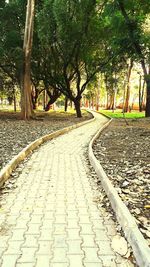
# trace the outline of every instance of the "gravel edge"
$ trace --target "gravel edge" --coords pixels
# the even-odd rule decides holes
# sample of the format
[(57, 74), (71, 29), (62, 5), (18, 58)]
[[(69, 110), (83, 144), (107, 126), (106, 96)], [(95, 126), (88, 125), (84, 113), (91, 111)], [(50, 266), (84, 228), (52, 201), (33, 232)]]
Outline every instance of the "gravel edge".
[(70, 131), (81, 126), (91, 122), (95, 120), (95, 118), (93, 118), (86, 121), (75, 124), (71, 126), (67, 127), (64, 128), (49, 134), (43, 136), (38, 139), (37, 139), (28, 145), (17, 155), (10, 160), (8, 164), (1, 169), (0, 174), (0, 187), (2, 187), (2, 186), (9, 177), (15, 168), (35, 149), (45, 142), (52, 139), (57, 137)]
[[(92, 139), (89, 145), (89, 152), (88, 150), (89, 158), (90, 162), (97, 174), (101, 180), (104, 189), (111, 203), (113, 209), (116, 215), (118, 221), (122, 228), (127, 239), (133, 250), (134, 255), (139, 266), (140, 267), (150, 267), (150, 249), (148, 246), (146, 241), (143, 236), (139, 230), (137, 225), (133, 217), (128, 209), (119, 196), (116, 190), (111, 183), (101, 165), (94, 155), (92, 147), (94, 142), (99, 136), (102, 131), (111, 123), (112, 119), (102, 127), (96, 134)], [(110, 119), (108, 116), (107, 117)]]

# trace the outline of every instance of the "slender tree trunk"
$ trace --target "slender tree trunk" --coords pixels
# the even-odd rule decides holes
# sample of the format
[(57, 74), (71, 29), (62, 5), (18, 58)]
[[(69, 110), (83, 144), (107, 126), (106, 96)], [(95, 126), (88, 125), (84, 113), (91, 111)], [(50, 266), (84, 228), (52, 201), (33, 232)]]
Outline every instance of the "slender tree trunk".
[(87, 99), (85, 99), (85, 107), (88, 108), (89, 108), (89, 100)]
[(38, 105), (38, 95), (35, 95), (32, 99), (33, 110), (36, 110)]
[(133, 66), (133, 62), (131, 59), (130, 64), (128, 68), (127, 79), (127, 84), (126, 95), (125, 99), (124, 112), (128, 112), (129, 108), (129, 104), (130, 94), (130, 82), (131, 74)]
[(106, 109), (109, 109), (109, 94), (107, 90), (107, 96)]
[(31, 79), (30, 74), (31, 76), (31, 69), (30, 71), (31, 65), (31, 55), (33, 36), (33, 30), (34, 16), (35, 0), (28, 0), (27, 6), (26, 19), (25, 29), (24, 40), (23, 50), (24, 52), (24, 58), (23, 77), (22, 86), (21, 105), (21, 117), (24, 119), (28, 119), (32, 118), (34, 114), (33, 111), (32, 101), (31, 94)]
[(100, 102), (100, 87), (101, 81), (100, 83), (100, 79), (99, 77), (98, 83), (98, 87), (96, 97), (96, 110), (98, 111), (99, 110)]
[(116, 89), (114, 89), (113, 102), (113, 109), (112, 107), (113, 113), (115, 111), (116, 107), (115, 102), (116, 104)]
[(46, 102), (46, 95), (47, 93), (45, 89), (43, 92), (43, 110), (46, 110), (47, 105)]
[(145, 102), (144, 95), (145, 85), (145, 81), (144, 79), (142, 86), (142, 96), (141, 94), (142, 100), (142, 112), (144, 110)]
[(139, 112), (142, 112), (142, 97), (141, 86), (142, 88), (141, 81), (142, 78), (140, 74), (139, 83)]
[(94, 109), (94, 97), (92, 95), (92, 109)]
[(125, 111), (125, 99), (126, 87), (126, 83), (124, 79), (124, 86), (123, 99), (123, 103), (122, 112), (124, 115)]
[(72, 100), (70, 100), (70, 106), (72, 109)]
[(99, 98), (100, 97), (96, 96), (96, 111), (99, 111)]
[(81, 109), (80, 104), (80, 99), (76, 99), (75, 101), (74, 99), (74, 103), (77, 117), (80, 118), (82, 117)]
[(126, 92), (125, 101), (124, 108), (124, 112), (128, 112), (129, 108), (129, 104), (130, 92), (130, 84), (127, 84)]
[(146, 117), (150, 117), (150, 80), (147, 79), (146, 83), (147, 87), (147, 91), (146, 106), (146, 110), (145, 115)]
[(13, 96), (14, 108), (15, 113), (17, 109), (16, 104), (16, 93), (15, 88), (14, 86), (13, 92)]
[(39, 92), (36, 88), (36, 87), (32, 85), (31, 88), (32, 86), (31, 96), (32, 100), (33, 110), (36, 110), (38, 105), (38, 102)]
[(68, 104), (68, 99), (69, 98), (65, 97), (65, 103), (64, 108), (65, 112), (67, 112)]

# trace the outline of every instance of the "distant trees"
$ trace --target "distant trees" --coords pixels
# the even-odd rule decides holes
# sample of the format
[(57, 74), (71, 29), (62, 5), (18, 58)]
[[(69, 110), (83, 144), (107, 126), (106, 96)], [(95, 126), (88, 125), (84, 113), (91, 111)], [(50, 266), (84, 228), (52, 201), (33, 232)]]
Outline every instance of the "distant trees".
[[(120, 52), (127, 55), (128, 57), (137, 62), (140, 62), (142, 67), (145, 81), (147, 86), (146, 109), (146, 116), (150, 117), (150, 67), (149, 63), (150, 55), (150, 40), (149, 42), (150, 33), (145, 31), (145, 24), (149, 16), (150, 12), (150, 7), (146, 1), (139, 2), (138, 0), (130, 0), (126, 1), (122, 0), (116, 0), (112, 1), (113, 5), (112, 10), (112, 17), (114, 21), (118, 18), (119, 31), (116, 34), (114, 38), (114, 43), (117, 44), (117, 50), (120, 43)], [(122, 32), (120, 27), (120, 26), (122, 27)]]
[(126, 1), (121, 0), (117, 0), (119, 8), (121, 13), (124, 18), (127, 28), (130, 40), (131, 43), (140, 63), (141, 63), (142, 69), (143, 69), (144, 77), (147, 87), (146, 110), (146, 117), (150, 117), (150, 65), (149, 61), (150, 57), (150, 42), (145, 34), (143, 34), (144, 28), (144, 22), (150, 11), (150, 6), (144, 1), (139, 6), (139, 1), (128, 1), (128, 3), (126, 3)]

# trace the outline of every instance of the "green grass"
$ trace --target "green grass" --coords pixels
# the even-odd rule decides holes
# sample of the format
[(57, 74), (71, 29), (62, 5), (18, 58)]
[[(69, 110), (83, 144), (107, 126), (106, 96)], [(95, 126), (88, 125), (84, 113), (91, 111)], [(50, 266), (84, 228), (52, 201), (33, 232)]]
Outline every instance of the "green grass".
[(100, 112), (103, 114), (110, 116), (112, 118), (124, 118), (124, 117), (128, 119), (133, 119), (144, 118), (145, 116), (145, 112), (131, 111), (130, 113), (128, 112), (123, 115), (122, 110), (115, 110), (114, 112), (111, 110), (101, 110)]

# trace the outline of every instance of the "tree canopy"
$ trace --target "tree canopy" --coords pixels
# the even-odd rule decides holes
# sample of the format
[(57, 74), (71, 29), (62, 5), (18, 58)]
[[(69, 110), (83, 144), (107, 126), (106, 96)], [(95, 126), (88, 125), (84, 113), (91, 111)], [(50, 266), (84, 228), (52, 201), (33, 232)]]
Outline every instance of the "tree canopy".
[[(100, 71), (110, 58), (108, 47), (104, 39), (104, 28), (100, 16), (103, 11), (103, 7), (95, 1), (88, 0), (84, 1), (71, 1), (49, 0), (44, 2), (42, 8), (39, 12), (37, 17), (38, 25), (38, 34), (42, 51), (41, 53), (45, 55), (43, 64), (45, 68), (49, 70), (48, 72), (47, 81), (53, 88), (57, 89), (73, 101), (77, 111), (77, 115), (81, 117), (80, 106), (80, 100), (87, 85), (94, 77), (96, 73)], [(100, 11), (98, 13), (97, 11), (99, 7)]]
[[(48, 92), (50, 99), (50, 103), (56, 100), (61, 93), (74, 102), (78, 118), (81, 116), (80, 103), (83, 93), (88, 85), (95, 80), (97, 73), (103, 73), (107, 79), (108, 86), (114, 88), (113, 84), (118, 81), (117, 77), (130, 60), (141, 64), (143, 70), (143, 74), (147, 87), (146, 116), (150, 116), (150, 32), (149, 28), (150, 22), (150, 7), (146, 0), (143, 1), (135, 0), (53, 0), (41, 0), (36, 3), (35, 12), (33, 42), (31, 61), (31, 83), (34, 88), (34, 93), (32, 97), (33, 104), (44, 89)], [(8, 81), (7, 77), (21, 88), (21, 84), (24, 58), (23, 51), (23, 44), (25, 28), (26, 7), (27, 1), (21, 0), (12, 0), (8, 2), (4, 0), (0, 4), (0, 29), (1, 33), (0, 46), (0, 64), (1, 80)]]

